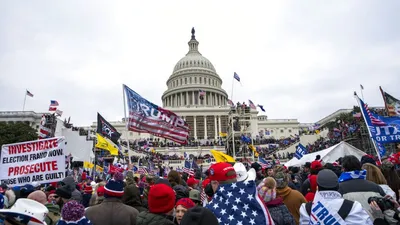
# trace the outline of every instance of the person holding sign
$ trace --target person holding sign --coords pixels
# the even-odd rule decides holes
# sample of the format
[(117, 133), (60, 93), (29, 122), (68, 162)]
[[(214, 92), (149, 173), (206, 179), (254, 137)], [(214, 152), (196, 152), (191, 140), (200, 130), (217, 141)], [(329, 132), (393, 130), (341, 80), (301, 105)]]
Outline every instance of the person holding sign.
[(317, 185), (318, 189), (312, 202), (303, 203), (300, 208), (300, 224), (345, 224), (349, 225), (354, 224), (372, 225), (373, 223), (368, 213), (365, 211), (360, 203), (356, 201), (352, 201), (343, 199), (342, 195), (338, 192), (339, 186), (338, 178), (334, 172), (327, 169), (319, 171), (317, 178)]

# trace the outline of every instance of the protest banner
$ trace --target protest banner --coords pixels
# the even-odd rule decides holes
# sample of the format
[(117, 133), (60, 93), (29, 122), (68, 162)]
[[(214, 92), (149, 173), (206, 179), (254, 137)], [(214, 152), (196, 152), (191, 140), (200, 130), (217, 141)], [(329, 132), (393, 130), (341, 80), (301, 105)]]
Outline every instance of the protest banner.
[(51, 138), (25, 142), (3, 145), (1, 150), (0, 165), (0, 182), (12, 187), (15, 186), (22, 186), (34, 182), (43, 183), (47, 183), (61, 181), (65, 176), (65, 137), (54, 137), (56, 138)]

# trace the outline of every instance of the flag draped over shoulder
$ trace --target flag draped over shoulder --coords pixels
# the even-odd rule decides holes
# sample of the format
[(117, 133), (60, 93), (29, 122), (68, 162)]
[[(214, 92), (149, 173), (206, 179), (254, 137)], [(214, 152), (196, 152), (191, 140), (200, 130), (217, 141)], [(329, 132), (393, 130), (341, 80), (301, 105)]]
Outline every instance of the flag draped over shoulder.
[(107, 121), (98, 113), (97, 116), (97, 133), (101, 134), (102, 136), (106, 137), (116, 144), (118, 145), (118, 139), (120, 138), (121, 134)]
[(117, 156), (119, 151), (117, 146), (113, 143), (105, 138), (99, 134), (98, 133), (96, 134), (97, 140), (97, 144), (94, 146), (97, 148), (109, 151), (111, 155), (115, 155)]
[(255, 181), (246, 181), (229, 184), (220, 185), (213, 197), (212, 201), (205, 206), (207, 208), (212, 211), (215, 216), (217, 217), (219, 224), (238, 225), (236, 224), (245, 225), (258, 225), (265, 224), (269, 225), (274, 223), (268, 211), (259, 197), (256, 191), (256, 186)]
[(129, 118), (128, 129), (131, 131), (143, 133), (149, 133), (159, 137), (165, 138), (181, 144), (186, 144), (188, 139), (189, 133), (189, 127), (187, 123), (180, 117), (174, 113), (168, 110), (162, 108), (150, 102), (125, 85), (124, 86), (124, 90), (126, 94), (127, 98), (127, 104), (129, 111)]

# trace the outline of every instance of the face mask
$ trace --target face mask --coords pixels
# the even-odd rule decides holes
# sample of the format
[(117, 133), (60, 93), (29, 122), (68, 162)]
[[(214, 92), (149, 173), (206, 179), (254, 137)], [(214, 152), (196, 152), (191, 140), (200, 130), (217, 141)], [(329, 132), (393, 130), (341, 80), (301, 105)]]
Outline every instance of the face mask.
[(205, 188), (204, 190), (207, 195), (207, 196), (212, 197), (214, 194), (211, 184), (208, 184)]

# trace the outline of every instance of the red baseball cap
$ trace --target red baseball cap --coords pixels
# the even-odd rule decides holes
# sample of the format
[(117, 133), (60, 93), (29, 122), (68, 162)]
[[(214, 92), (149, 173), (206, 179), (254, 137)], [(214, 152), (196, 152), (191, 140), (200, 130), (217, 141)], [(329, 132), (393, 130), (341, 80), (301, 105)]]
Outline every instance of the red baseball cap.
[(196, 179), (192, 177), (187, 180), (187, 185), (191, 187), (194, 187), (192, 186), (199, 183), (199, 180)]
[(226, 181), (232, 179), (236, 179), (236, 172), (233, 166), (229, 163), (223, 162), (218, 162), (220, 163), (216, 163), (210, 166), (209, 171), (209, 178), (212, 182), (212, 180), (219, 181)]

